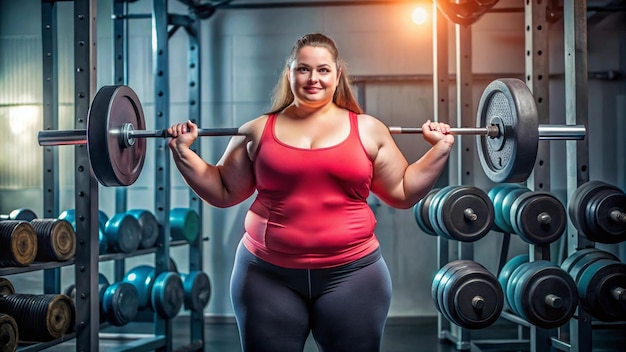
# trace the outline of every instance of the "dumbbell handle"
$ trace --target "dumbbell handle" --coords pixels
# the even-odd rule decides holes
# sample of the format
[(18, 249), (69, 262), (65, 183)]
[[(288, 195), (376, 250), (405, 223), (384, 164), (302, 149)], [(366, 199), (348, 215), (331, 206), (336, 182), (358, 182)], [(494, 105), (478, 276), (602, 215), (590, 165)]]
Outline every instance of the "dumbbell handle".
[(561, 297), (558, 296), (553, 294), (548, 294), (545, 298), (545, 303), (549, 306), (553, 308), (560, 308), (563, 306), (563, 302), (561, 298)]
[(626, 223), (626, 213), (625, 213), (622, 211), (616, 209), (611, 211), (609, 216), (610, 216), (611, 219), (617, 222), (621, 222)]

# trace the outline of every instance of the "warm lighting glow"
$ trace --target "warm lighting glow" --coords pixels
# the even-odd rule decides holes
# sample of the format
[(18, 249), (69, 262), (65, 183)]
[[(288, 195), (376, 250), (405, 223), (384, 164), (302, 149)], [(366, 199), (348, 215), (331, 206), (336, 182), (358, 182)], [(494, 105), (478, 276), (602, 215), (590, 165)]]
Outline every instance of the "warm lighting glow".
[(19, 135), (29, 133), (33, 131), (39, 117), (39, 109), (37, 106), (29, 105), (20, 106), (12, 107), (9, 111), (8, 118), (9, 116), (9, 124), (11, 132), (15, 135)]
[(412, 15), (412, 19), (415, 24), (420, 25), (424, 24), (427, 21), (428, 17), (428, 13), (424, 7), (422, 6), (418, 6), (413, 10)]

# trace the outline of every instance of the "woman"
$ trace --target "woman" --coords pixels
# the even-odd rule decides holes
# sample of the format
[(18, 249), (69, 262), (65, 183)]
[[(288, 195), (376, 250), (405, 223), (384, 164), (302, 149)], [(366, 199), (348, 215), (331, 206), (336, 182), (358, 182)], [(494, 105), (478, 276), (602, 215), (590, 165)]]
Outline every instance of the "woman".
[(167, 131), (173, 136), (169, 143), (176, 165), (187, 183), (205, 202), (218, 207), (228, 207), (244, 201), (256, 191), (257, 195), (245, 218), (245, 232), (238, 248), (231, 280), (231, 296), (240, 333), (243, 351), (301, 351), (310, 332), (322, 351), (379, 351), (391, 297), (391, 280), (374, 232), (376, 222), (366, 200), (370, 191), (393, 208), (409, 208), (422, 198), (432, 187), (445, 165), (454, 141), (447, 124), (426, 121), (423, 125), (423, 138), (433, 146), (417, 161), (409, 165), (392, 138), (387, 127), (375, 117), (364, 114), (352, 94), (345, 66), (333, 41), (322, 34), (306, 34), (295, 43), (275, 91), (272, 111), (242, 125), (239, 130), (244, 135), (232, 137), (219, 163), (210, 166), (189, 148), (197, 136), (197, 126), (190, 122), (175, 124)]

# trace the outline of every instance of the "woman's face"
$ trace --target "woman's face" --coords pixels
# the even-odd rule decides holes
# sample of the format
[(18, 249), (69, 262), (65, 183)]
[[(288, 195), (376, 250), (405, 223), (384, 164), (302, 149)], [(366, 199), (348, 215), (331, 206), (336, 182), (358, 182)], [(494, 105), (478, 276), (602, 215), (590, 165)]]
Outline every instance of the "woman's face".
[(304, 46), (300, 50), (296, 58), (291, 64), (289, 71), (289, 80), (296, 102), (310, 106), (322, 106), (331, 102), (339, 81), (340, 74), (335, 61), (328, 49), (321, 47)]

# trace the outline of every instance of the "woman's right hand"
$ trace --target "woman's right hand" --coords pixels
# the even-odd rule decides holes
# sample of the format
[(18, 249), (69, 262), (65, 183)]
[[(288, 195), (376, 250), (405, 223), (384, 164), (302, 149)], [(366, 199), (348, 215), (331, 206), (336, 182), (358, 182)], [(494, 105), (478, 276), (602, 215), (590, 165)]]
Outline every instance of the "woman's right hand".
[(174, 124), (166, 130), (171, 137), (169, 141), (169, 146), (172, 150), (177, 149), (182, 146), (189, 148), (198, 136), (198, 129), (197, 125), (192, 122), (188, 120), (187, 122)]

